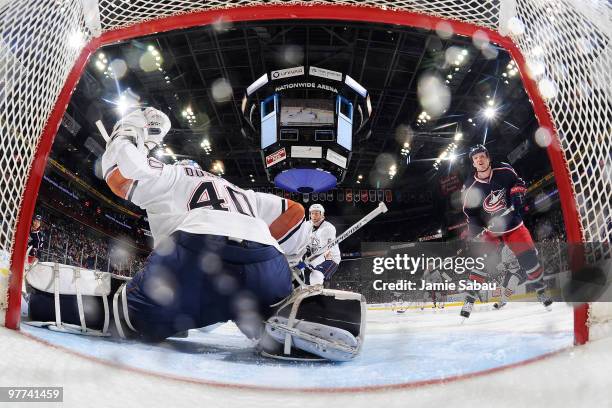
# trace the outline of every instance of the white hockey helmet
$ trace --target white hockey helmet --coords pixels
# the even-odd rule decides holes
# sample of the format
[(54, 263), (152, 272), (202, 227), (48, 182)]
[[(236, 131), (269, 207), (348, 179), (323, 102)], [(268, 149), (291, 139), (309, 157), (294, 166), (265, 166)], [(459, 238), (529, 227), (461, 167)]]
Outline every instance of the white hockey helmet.
[(314, 204), (309, 207), (309, 213), (310, 213), (314, 211), (320, 211), (321, 215), (324, 215), (325, 211), (323, 206), (320, 204)]

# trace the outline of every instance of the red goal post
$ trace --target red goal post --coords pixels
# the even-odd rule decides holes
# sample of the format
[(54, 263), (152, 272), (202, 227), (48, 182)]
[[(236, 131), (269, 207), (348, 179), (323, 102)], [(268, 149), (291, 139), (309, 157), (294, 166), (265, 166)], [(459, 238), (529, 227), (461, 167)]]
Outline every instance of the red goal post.
[[(327, 19), (381, 23), (433, 29), (440, 23), (448, 23), (456, 35), (469, 36), (485, 34), (491, 42), (507, 50), (515, 61), (541, 127), (551, 132), (552, 141), (547, 150), (556, 179), (569, 243), (601, 240), (601, 227), (607, 237), (611, 232), (604, 219), (609, 215), (612, 192), (605, 147), (611, 145), (610, 85), (610, 29), (606, 25), (611, 13), (609, 5), (587, 0), (578, 9), (572, 1), (529, 0), (421, 0), (386, 1), (380, 0), (354, 1), (236, 1), (136, 0), (124, 3), (110, 0), (58, 0), (50, 2), (35, 2), (16, 0), (0, 6), (0, 121), (3, 136), (1, 160), (6, 170), (0, 181), (6, 187), (0, 197), (2, 224), (0, 248), (11, 255), (8, 296), (0, 290), (0, 309), (6, 309), (5, 326), (15, 329), (19, 326), (22, 274), (29, 230), (39, 188), (54, 138), (69, 101), (90, 56), (101, 46), (136, 37), (223, 21), (230, 22), (287, 19)], [(584, 305), (575, 309), (575, 340), (579, 345), (588, 339), (588, 306)], [(556, 88), (556, 94), (545, 101), (538, 88), (538, 82), (548, 78)], [(534, 60), (543, 62), (545, 71), (536, 76), (527, 74)], [(512, 18), (523, 26), (512, 33), (507, 32), (507, 23)], [(592, 161), (604, 161), (604, 170), (592, 166)], [(532, 55), (535, 45), (543, 49), (539, 56)]]

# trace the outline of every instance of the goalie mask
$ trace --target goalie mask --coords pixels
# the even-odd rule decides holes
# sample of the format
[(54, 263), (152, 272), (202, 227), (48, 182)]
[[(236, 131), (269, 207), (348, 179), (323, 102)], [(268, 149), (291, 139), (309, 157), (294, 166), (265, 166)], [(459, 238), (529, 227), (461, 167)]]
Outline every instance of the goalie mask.
[(145, 128), (146, 130), (144, 141), (145, 145), (149, 151), (162, 144), (164, 138), (171, 128), (171, 123), (167, 115), (160, 111), (154, 108), (148, 107), (143, 112), (146, 122)]
[(278, 307), (276, 313), (266, 321), (264, 333), (258, 345), (263, 356), (287, 360), (317, 360), (348, 361), (356, 357), (361, 351), (365, 330), (365, 314), (366, 306), (365, 299), (361, 294), (337, 290), (324, 289), (319, 285), (298, 289)]
[(162, 112), (156, 109), (150, 107), (143, 110), (137, 109), (128, 114), (122, 118), (115, 124), (111, 137), (111, 141), (119, 137), (126, 138), (145, 154), (161, 144), (164, 138), (170, 129), (171, 123), (168, 117)]

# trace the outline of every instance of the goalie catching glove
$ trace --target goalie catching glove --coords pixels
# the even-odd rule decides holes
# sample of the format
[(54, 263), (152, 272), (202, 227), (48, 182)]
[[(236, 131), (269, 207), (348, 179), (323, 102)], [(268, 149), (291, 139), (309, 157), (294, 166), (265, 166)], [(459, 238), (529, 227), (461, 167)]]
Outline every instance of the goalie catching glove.
[(298, 288), (277, 307), (276, 313), (265, 322), (265, 330), (258, 344), (258, 348), (263, 356), (287, 360), (317, 360), (348, 361), (354, 358), (360, 353), (364, 338), (366, 301), (361, 294), (337, 290), (323, 289), (321, 285)]

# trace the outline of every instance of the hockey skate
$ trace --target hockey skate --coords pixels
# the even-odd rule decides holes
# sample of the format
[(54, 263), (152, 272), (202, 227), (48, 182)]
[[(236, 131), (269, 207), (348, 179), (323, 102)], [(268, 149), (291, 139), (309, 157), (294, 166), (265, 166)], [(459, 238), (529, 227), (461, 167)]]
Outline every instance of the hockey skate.
[(504, 307), (507, 303), (506, 301), (502, 301), (494, 303), (493, 307), (498, 310)]
[(466, 319), (470, 317), (474, 305), (475, 299), (475, 298), (471, 296), (466, 296), (464, 303), (460, 312), (460, 316), (464, 317)]
[(538, 301), (542, 303), (544, 307), (548, 310), (550, 310), (550, 306), (553, 302), (552, 298), (546, 294), (545, 289), (546, 288), (541, 288), (536, 291), (537, 293), (537, 297)]

